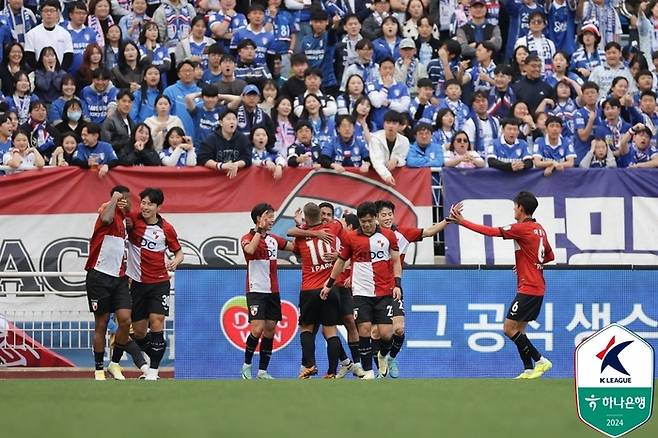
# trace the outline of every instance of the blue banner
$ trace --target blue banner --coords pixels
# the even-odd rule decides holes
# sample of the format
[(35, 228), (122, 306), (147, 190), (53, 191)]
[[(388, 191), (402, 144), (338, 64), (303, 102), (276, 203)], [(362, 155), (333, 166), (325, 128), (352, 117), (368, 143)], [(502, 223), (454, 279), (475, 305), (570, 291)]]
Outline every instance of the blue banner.
[[(531, 191), (539, 198), (539, 207), (534, 216), (545, 228), (556, 257), (556, 263), (579, 265), (619, 264), (630, 265), (658, 265), (658, 234), (654, 231), (658, 220), (658, 169), (568, 169), (545, 178), (542, 171), (506, 172), (493, 169), (463, 170), (447, 168), (442, 172), (443, 180), (445, 213), (455, 202), (464, 201), (464, 216), (471, 221), (494, 226), (502, 226), (513, 222), (513, 198), (521, 190)], [(445, 232), (447, 264), (514, 264), (513, 243), (497, 238), (484, 237), (461, 227), (449, 226)]]
[[(514, 377), (523, 368), (515, 345), (503, 335), (502, 326), (509, 305), (515, 294), (515, 275), (511, 270), (439, 269), (407, 269), (403, 276), (406, 316), (406, 342), (398, 358), (402, 378), (434, 377)], [(635, 331), (658, 349), (658, 270), (616, 270), (576, 269), (570, 270), (546, 270), (547, 293), (538, 322), (529, 324), (528, 335), (535, 345), (555, 366), (546, 377), (573, 377), (574, 349), (583, 339), (611, 322), (617, 322)], [(179, 270), (176, 274), (176, 318), (175, 366), (176, 378), (239, 378), (244, 357), (243, 344), (249, 332), (246, 303), (244, 299), (245, 270)], [(276, 378), (294, 378), (298, 374), (301, 356), (296, 317), (301, 272), (287, 269), (279, 271), (284, 319), (278, 326), (269, 370)], [(319, 335), (316, 342), (316, 357), (321, 375), (326, 372), (326, 344)], [(254, 356), (254, 373), (258, 366), (258, 356)], [(347, 351), (344, 330), (342, 340)]]

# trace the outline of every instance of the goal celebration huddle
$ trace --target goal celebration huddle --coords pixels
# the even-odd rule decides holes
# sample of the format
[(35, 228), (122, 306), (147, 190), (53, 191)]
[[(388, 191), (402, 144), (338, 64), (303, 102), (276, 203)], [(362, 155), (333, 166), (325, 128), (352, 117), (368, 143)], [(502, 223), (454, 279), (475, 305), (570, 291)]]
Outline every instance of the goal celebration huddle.
[[(514, 240), (517, 282), (517, 292), (509, 307), (503, 326), (504, 333), (517, 347), (524, 368), (517, 379), (537, 379), (552, 368), (552, 363), (539, 352), (525, 334), (527, 323), (539, 317), (545, 290), (543, 265), (555, 259), (545, 231), (532, 217), (539, 203), (533, 193), (521, 192), (514, 198), (514, 216), (516, 223), (498, 228), (471, 223), (462, 216), (462, 203), (452, 206), (446, 219), (425, 229), (398, 227), (395, 223), (395, 205), (389, 201), (364, 202), (357, 207), (356, 214), (347, 214), (341, 220), (334, 219), (333, 206), (328, 203), (307, 203), (296, 216), (297, 226), (287, 231), (293, 242), (271, 233), (274, 220), (274, 208), (266, 203), (256, 205), (250, 213), (255, 227), (242, 237), (241, 243), (247, 264), (246, 293), (250, 326), (241, 373), (243, 379), (253, 379), (253, 358), (260, 341), (260, 354), (256, 379), (273, 379), (267, 371), (272, 355), (273, 338), (277, 322), (281, 319), (281, 304), (277, 275), (278, 251), (291, 251), (301, 258), (302, 278), (298, 301), (301, 357), (299, 379), (307, 379), (319, 373), (316, 363), (316, 336), (321, 326), (326, 345), (328, 365), (324, 378), (328, 379), (345, 377), (348, 373), (365, 380), (388, 377), (398, 378), (401, 374), (396, 358), (403, 348), (405, 339), (404, 323), (405, 319), (402, 283), (404, 256), (410, 244), (435, 235), (452, 223), (484, 235)], [(349, 357), (337, 333), (337, 325), (344, 325), (348, 335)]]

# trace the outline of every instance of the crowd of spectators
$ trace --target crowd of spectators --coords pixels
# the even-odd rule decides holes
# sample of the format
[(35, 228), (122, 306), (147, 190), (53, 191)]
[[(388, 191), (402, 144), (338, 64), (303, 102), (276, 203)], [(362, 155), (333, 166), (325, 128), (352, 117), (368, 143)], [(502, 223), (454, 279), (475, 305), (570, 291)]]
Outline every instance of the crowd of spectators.
[(365, 173), (373, 170), (388, 184), (395, 185), (392, 171), (398, 167), (492, 168), (513, 172), (539, 167), (546, 176), (566, 168), (658, 167), (658, 74), (658, 0), (642, 2), (632, 14), (619, 14), (619, 0), (231, 0), (10, 0), (6, 0), (0, 18), (0, 172), (7, 174), (46, 166), (77, 166), (96, 170), (101, 178), (115, 166), (204, 166), (233, 178), (243, 167), (260, 166), (279, 179), (287, 167), (326, 168), (340, 173), (351, 167)]

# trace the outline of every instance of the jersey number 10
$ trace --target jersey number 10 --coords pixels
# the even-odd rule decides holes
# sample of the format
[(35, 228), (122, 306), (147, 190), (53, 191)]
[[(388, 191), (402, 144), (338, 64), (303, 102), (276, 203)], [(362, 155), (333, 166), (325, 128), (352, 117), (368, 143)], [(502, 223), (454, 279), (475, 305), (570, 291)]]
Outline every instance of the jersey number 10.
[(319, 240), (306, 240), (306, 245), (308, 246), (310, 255), (311, 257), (312, 265), (319, 265), (325, 263), (323, 259), (324, 255), (332, 251), (330, 245), (323, 241)]

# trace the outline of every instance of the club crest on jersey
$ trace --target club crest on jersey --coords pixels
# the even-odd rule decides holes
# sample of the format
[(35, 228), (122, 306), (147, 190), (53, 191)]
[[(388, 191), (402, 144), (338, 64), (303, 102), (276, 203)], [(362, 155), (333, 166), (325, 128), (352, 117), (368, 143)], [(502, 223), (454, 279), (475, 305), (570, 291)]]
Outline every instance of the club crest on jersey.
[(251, 315), (255, 317), (258, 313), (259, 305), (252, 305), (248, 307)]
[(98, 310), (98, 300), (90, 300), (91, 307), (94, 312)]
[(356, 321), (358, 317), (358, 310), (359, 310), (358, 308), (354, 308), (353, 311), (353, 316)]

